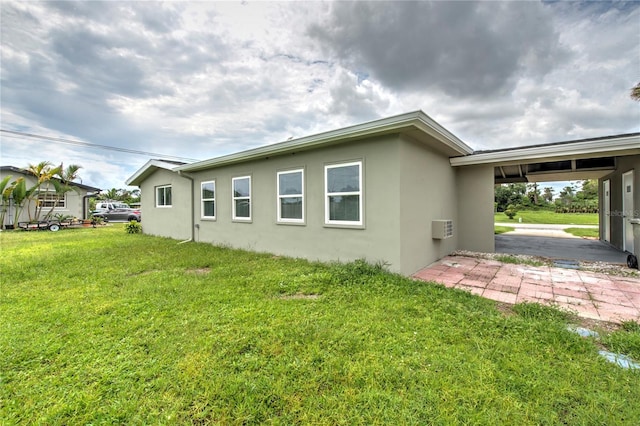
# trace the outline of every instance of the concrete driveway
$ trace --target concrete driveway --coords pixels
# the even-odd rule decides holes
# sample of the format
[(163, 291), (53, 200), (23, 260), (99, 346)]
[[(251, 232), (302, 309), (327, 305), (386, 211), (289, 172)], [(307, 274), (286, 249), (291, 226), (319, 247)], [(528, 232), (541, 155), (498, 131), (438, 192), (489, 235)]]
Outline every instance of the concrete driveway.
[(545, 224), (532, 224), (513, 222), (511, 223), (506, 222), (502, 223), (495, 223), (496, 226), (511, 227), (516, 229), (505, 234), (514, 235), (523, 235), (547, 237), (566, 238), (580, 238), (566, 232), (564, 230), (568, 228), (599, 229), (597, 225), (589, 225)]
[(586, 239), (582, 238), (560, 238), (544, 236), (535, 236), (506, 233), (495, 236), (495, 250), (497, 253), (520, 254), (539, 256), (555, 259), (582, 260), (626, 264), (627, 253), (621, 251), (606, 243), (599, 240)]
[(565, 232), (564, 229), (571, 228), (599, 229), (597, 225), (535, 224), (516, 223), (496, 223), (497, 226), (510, 226), (516, 230), (495, 236), (496, 253), (520, 254), (545, 257), (555, 259), (595, 261), (626, 264), (627, 254), (602, 241), (577, 237)]

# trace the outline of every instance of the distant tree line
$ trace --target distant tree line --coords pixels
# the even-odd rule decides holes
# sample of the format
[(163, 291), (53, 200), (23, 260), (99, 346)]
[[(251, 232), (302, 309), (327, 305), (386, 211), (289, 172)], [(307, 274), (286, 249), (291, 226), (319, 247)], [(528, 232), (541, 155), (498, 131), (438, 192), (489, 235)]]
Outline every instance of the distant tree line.
[(508, 210), (535, 210), (539, 209), (552, 210), (561, 213), (598, 213), (598, 181), (593, 179), (582, 180), (579, 187), (575, 184), (565, 186), (556, 196), (555, 191), (552, 187), (541, 187), (536, 183), (519, 183), (495, 185), (495, 208), (497, 212), (504, 212)]
[(138, 189), (133, 190), (110, 188), (112, 189), (101, 191), (99, 195), (95, 198), (90, 201), (90, 209), (94, 210), (97, 202), (102, 201), (119, 201), (125, 203), (129, 205), (136, 204), (140, 202), (140, 190)]

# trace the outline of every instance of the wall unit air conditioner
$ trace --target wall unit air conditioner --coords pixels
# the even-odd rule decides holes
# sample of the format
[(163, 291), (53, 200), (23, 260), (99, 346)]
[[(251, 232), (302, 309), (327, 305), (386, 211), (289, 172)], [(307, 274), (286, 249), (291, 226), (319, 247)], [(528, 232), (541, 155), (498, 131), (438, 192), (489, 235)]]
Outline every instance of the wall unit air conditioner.
[(444, 239), (449, 238), (453, 236), (453, 220), (433, 220), (432, 223), (432, 239)]

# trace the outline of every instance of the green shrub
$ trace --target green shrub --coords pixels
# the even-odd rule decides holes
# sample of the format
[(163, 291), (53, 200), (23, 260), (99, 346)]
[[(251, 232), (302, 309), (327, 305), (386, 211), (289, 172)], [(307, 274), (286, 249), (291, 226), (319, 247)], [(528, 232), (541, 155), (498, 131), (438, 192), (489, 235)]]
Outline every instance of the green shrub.
[(130, 234), (135, 234), (142, 233), (142, 225), (138, 222), (134, 220), (131, 221), (125, 225), (125, 231)]
[(507, 206), (507, 208), (504, 213), (508, 216), (509, 219), (513, 219), (517, 213), (517, 207), (512, 204), (511, 204)]

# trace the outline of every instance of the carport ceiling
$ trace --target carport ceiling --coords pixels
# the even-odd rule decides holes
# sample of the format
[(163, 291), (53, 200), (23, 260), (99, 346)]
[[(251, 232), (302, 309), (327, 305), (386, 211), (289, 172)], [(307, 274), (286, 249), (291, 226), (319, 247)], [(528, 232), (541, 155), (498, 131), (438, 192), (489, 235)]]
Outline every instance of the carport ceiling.
[(640, 155), (640, 133), (631, 133), (604, 137), (500, 149), (483, 151), (477, 151), (469, 155), (449, 158), (453, 167), (466, 166), (489, 165), (494, 166), (494, 173), (495, 183), (542, 182), (590, 179), (600, 178), (607, 175), (615, 170), (618, 159), (625, 156)]
[(598, 157), (592, 158), (578, 159), (555, 161), (528, 163), (521, 163), (513, 165), (503, 165), (494, 167), (495, 184), (509, 183), (530, 182), (545, 182), (571, 180), (594, 179), (602, 177), (610, 173), (615, 169), (616, 157)]

